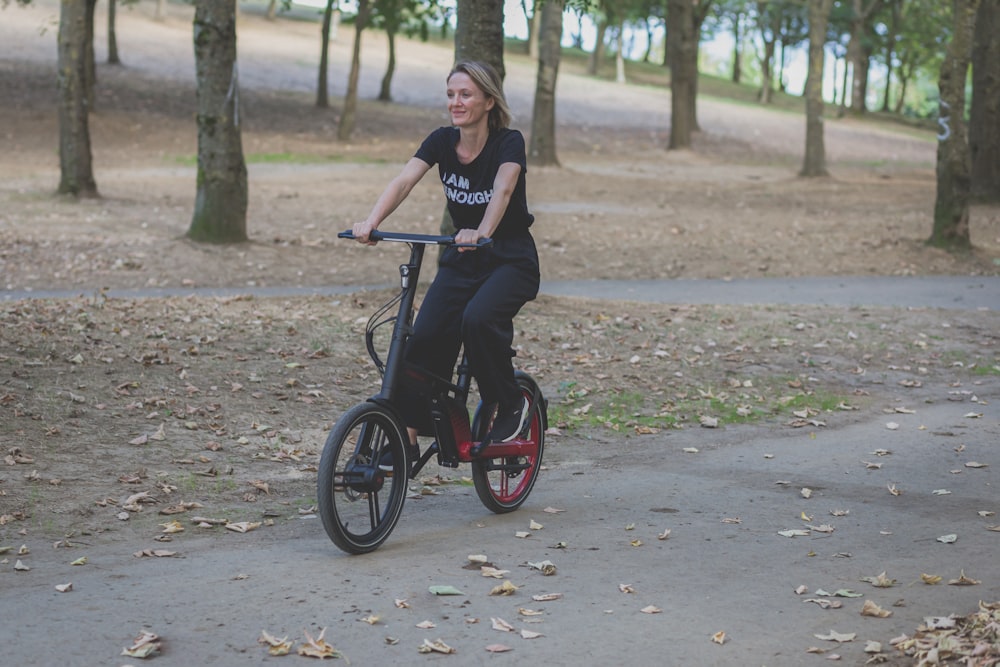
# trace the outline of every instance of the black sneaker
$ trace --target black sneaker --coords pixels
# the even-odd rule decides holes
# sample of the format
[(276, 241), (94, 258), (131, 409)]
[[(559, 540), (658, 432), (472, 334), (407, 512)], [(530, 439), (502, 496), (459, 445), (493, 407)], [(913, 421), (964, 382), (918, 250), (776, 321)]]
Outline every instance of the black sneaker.
[[(379, 457), (378, 468), (383, 471), (392, 472), (394, 468), (394, 462), (391, 448), (385, 448)], [(411, 444), (406, 446), (410, 465), (412, 465), (421, 456), (418, 444)]]
[(525, 426), (529, 410), (529, 400), (524, 396), (521, 404), (514, 410), (499, 409), (491, 428), (483, 442), (488, 443), (502, 443), (511, 441), (517, 438)]

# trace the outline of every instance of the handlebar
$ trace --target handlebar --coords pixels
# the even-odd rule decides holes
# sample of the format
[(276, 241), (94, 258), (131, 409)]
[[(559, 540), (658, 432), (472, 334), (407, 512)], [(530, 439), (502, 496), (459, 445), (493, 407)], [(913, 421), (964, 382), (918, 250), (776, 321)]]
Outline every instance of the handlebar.
[[(485, 248), (493, 244), (492, 238), (483, 238), (474, 244), (463, 244), (455, 243), (454, 236), (440, 235), (431, 235), (395, 232), (382, 232), (374, 229), (368, 237), (373, 241), (389, 241), (422, 244), (427, 245), (443, 245), (456, 247), (477, 248)], [(355, 238), (352, 230), (346, 230), (338, 234), (338, 238), (351, 239)]]

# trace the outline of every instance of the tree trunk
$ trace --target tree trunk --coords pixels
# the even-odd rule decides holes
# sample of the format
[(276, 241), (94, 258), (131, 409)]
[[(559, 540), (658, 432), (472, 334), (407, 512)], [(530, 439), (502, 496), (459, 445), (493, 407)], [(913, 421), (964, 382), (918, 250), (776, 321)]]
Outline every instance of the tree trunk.
[(277, 12), (277, 8), (278, 0), (269, 0), (266, 12), (266, 19), (273, 22), (276, 18)]
[(358, 83), (360, 75), (361, 44), (363, 32), (367, 24), (371, 8), (371, 0), (358, 0), (358, 10), (355, 22), (355, 32), (351, 64), (342, 115), (338, 127), (338, 138), (342, 141), (347, 141), (350, 137), (356, 124), (358, 89)]
[(770, 104), (772, 100), (772, 94), (773, 90), (772, 83), (772, 66), (775, 49), (775, 43), (773, 39), (769, 40), (765, 38), (765, 48), (763, 57), (761, 60), (761, 87), (758, 93), (758, 101), (762, 104)]
[(741, 65), (741, 51), (742, 35), (741, 31), (742, 13), (737, 13), (733, 19), (733, 38), (734, 42), (733, 49), (733, 61), (731, 79), (733, 83), (740, 83), (742, 74)]
[(198, 130), (198, 157), (197, 190), (193, 218), (186, 236), (196, 241), (219, 243), (239, 242), (247, 240), (246, 221), (248, 192), (246, 167), (242, 150), (236, 39), (236, 0), (196, 0), (193, 30), (198, 104), (197, 126)]
[(381, 81), (380, 92), (378, 96), (379, 101), (388, 102), (392, 100), (391, 89), (392, 80), (396, 64), (396, 44), (395, 40), (396, 34), (395, 25), (391, 28), (387, 27), (386, 31), (388, 43), (388, 59), (386, 71)]
[(824, 47), (827, 25), (833, 0), (809, 0), (808, 12), (809, 28), (808, 74), (805, 86), (806, 110), (806, 135), (804, 163), (799, 175), (805, 177), (819, 177), (828, 176), (825, 157), (822, 85), (824, 66)]
[(117, 45), (116, 28), (116, 12), (117, 0), (108, 0), (107, 31), (107, 42), (108, 54), (107, 63), (116, 65), (121, 63)]
[[(532, 7), (531, 16), (527, 17), (528, 35), (527, 43), (528, 45), (528, 54), (531, 59), (537, 61), (540, 54), (540, 39), (542, 15), (542, 10), (541, 3), (537, 0), (533, 0)], [(522, 1), (522, 5), (526, 5)]]
[(503, 31), (504, 9), (504, 0), (458, 0), (456, 10), (455, 61), (474, 60), (485, 62), (494, 67), (503, 80), (505, 76)]
[(327, 0), (321, 27), (321, 51), (318, 75), (316, 106), (320, 108), (329, 108), (328, 84), (329, 56), (329, 48), (332, 20), (334, 12), (334, 4), (339, 0)]
[(556, 119), (555, 115), (556, 95), (556, 86), (561, 54), (561, 39), (563, 24), (564, 0), (547, 0), (542, 7), (537, 10), (541, 13), (541, 22), (539, 30), (539, 53), (530, 142), (527, 158), (532, 164), (543, 165), (559, 165), (556, 148)]
[(616, 83), (622, 84), (626, 84), (625, 61), (624, 52), (625, 48), (624, 39), (624, 21), (617, 26), (617, 42), (616, 65)]
[(938, 138), (937, 161), (936, 165), (937, 187), (932, 234), (928, 241), (930, 245), (952, 249), (965, 249), (971, 247), (969, 231), (969, 210), (971, 183), (971, 161), (965, 119), (965, 87), (971, 56), (974, 24), (980, 0), (953, 0), (953, 34), (939, 73), (939, 124), (941, 128)]
[(982, 0), (976, 21), (974, 44), (972, 54), (973, 82), (969, 132), (969, 140), (971, 151), (972, 195), (975, 199), (983, 201), (1000, 202), (1000, 0)]
[(98, 193), (93, 174), (91, 148), (89, 132), (89, 104), (86, 92), (86, 0), (62, 0), (61, 5), (58, 38), (58, 73), (57, 77), (59, 100), (58, 114), (59, 123), (60, 180), (57, 192), (78, 197), (97, 197)]
[(589, 56), (587, 70), (587, 75), (596, 76), (600, 68), (600, 64), (604, 57), (604, 43), (607, 27), (607, 21), (603, 18), (597, 23), (596, 30), (595, 45)]
[(85, 74), (86, 92), (90, 111), (93, 112), (96, 108), (96, 86), (97, 82), (96, 63), (94, 44), (95, 12), (97, 0), (86, 0), (86, 19)]
[(694, 110), (694, 99), (696, 95), (698, 33), (695, 26), (695, 18), (692, 3), (686, 0), (668, 0), (668, 23), (671, 81), (671, 125), (668, 149), (690, 149), (692, 144), (692, 136), (697, 126)]
[(161, 21), (165, 19), (165, 10), (166, 0), (156, 0), (156, 6), (154, 16), (154, 20)]

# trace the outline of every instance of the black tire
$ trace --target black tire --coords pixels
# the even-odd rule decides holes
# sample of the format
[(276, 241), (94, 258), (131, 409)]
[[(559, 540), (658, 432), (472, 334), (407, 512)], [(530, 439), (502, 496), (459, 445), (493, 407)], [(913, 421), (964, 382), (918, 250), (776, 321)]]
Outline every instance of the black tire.
[[(408, 473), (411, 462), (406, 459), (405, 430), (390, 410), (375, 403), (368, 402), (353, 406), (335, 424), (328, 437), (321, 456), (318, 473), (318, 506), (323, 525), (330, 539), (341, 549), (352, 554), (368, 553), (378, 548), (388, 537), (400, 517), (407, 491)], [(386, 449), (392, 454), (392, 472), (379, 469), (378, 464)]]
[[(521, 439), (531, 442), (530, 455), (516, 457), (476, 458), (472, 463), (472, 476), (477, 493), (484, 506), (492, 512), (500, 514), (512, 512), (522, 505), (532, 490), (540, 469), (544, 450), (544, 441), (547, 424), (546, 401), (532, 378), (523, 373), (518, 373), (517, 380), (523, 394), (530, 400), (534, 399), (537, 405)], [(495, 408), (487, 415), (485, 407), (480, 403), (473, 422), (473, 434), (477, 440), (482, 438), (488, 431), (495, 413)]]

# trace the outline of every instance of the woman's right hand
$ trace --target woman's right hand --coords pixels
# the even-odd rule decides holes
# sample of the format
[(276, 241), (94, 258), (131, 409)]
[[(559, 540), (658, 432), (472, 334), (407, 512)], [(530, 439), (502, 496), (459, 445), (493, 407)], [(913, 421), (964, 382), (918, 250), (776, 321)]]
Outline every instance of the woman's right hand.
[(378, 242), (370, 239), (370, 235), (378, 226), (366, 220), (366, 221), (353, 224), (352, 233), (357, 241), (366, 245), (374, 245)]

